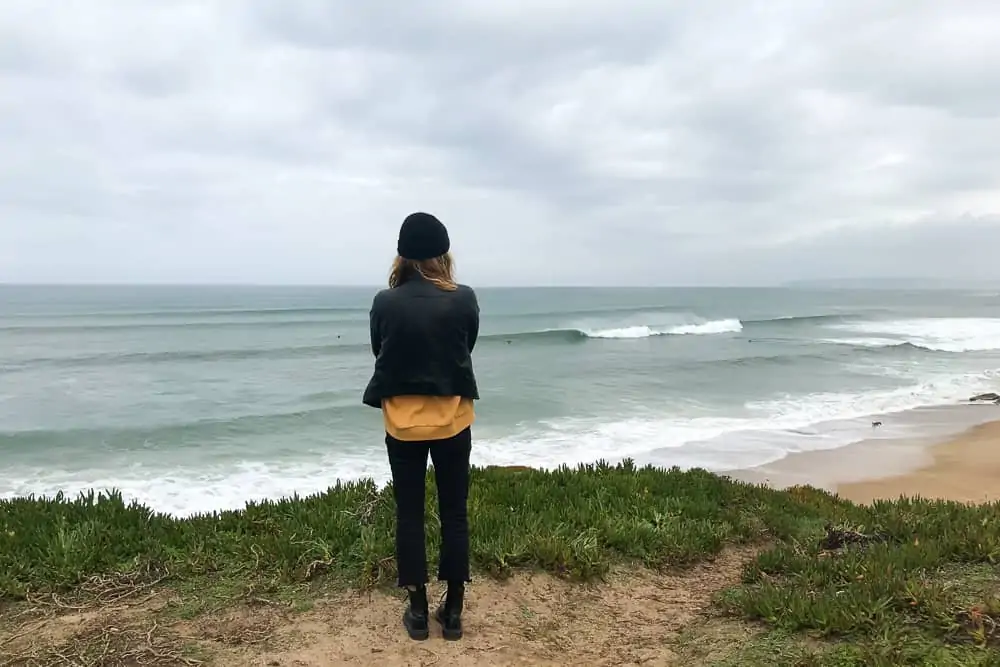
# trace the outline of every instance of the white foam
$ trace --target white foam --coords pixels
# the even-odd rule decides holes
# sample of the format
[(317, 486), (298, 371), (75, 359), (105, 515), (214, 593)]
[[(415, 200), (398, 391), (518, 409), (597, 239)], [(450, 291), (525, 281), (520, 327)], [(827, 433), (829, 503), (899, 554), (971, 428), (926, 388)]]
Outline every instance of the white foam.
[(835, 344), (863, 347), (881, 348), (898, 346), (906, 343), (897, 339), (881, 338), (831, 338), (829, 339), (822, 339), (821, 342)]
[(725, 319), (696, 324), (683, 325), (671, 328), (666, 333), (673, 335), (707, 335), (725, 333), (733, 333), (742, 331), (743, 327), (742, 322), (737, 319)]
[(8, 470), (0, 480), (0, 497), (7, 498), (31, 495), (50, 497), (61, 491), (69, 497), (91, 490), (106, 491), (117, 488), (126, 500), (136, 500), (157, 510), (177, 516), (185, 516), (205, 512), (240, 509), (248, 502), (322, 492), (339, 480), (351, 480), (370, 477), (382, 484), (389, 479), (389, 470), (381, 449), (373, 449), (371, 455), (363, 459), (346, 459), (342, 456), (317, 458), (313, 461), (279, 462), (243, 462), (235, 465), (198, 467), (178, 466), (155, 470), (141, 469), (66, 471), (44, 470)]
[(859, 340), (878, 341), (887, 340), (885, 336), (893, 336), (893, 344), (908, 343), (931, 350), (953, 352), (1000, 350), (1000, 319), (994, 318), (917, 318), (904, 320), (878, 321), (832, 324), (828, 328), (856, 333), (873, 335), (877, 338), (863, 338)]
[(878, 390), (855, 393), (818, 393), (801, 396), (789, 396), (768, 400), (748, 403), (747, 408), (763, 416), (767, 414), (767, 421), (771, 428), (789, 429), (837, 420), (857, 419), (863, 417), (896, 413), (921, 407), (954, 404), (966, 400), (970, 394), (988, 390), (1000, 384), (1000, 370), (990, 370), (979, 373), (941, 374), (913, 384), (890, 390)]
[(640, 326), (635, 326), (619, 328), (591, 330), (581, 330), (581, 333), (590, 338), (619, 339), (631, 339), (646, 338), (658, 335), (660, 334), (648, 326), (642, 325)]
[[(658, 450), (682, 447), (736, 434), (769, 433), (768, 441), (755, 441), (751, 450), (745, 445), (716, 448), (699, 447), (683, 457), (688, 464), (724, 471), (740, 465), (761, 465), (780, 458), (793, 451), (830, 448), (847, 444), (850, 440), (824, 437), (817, 426), (848, 420), (860, 420), (856, 426), (868, 427), (867, 417), (901, 412), (919, 407), (956, 403), (979, 391), (995, 388), (1000, 381), (1000, 371), (978, 374), (947, 375), (897, 389), (850, 393), (819, 393), (801, 396), (790, 396), (749, 403), (745, 406), (749, 416), (741, 418), (641, 418), (601, 423), (583, 420), (538, 432), (530, 432), (478, 442), (477, 453), (481, 463), (497, 465), (529, 465), (537, 467), (588, 462), (603, 458), (619, 459)], [(788, 433), (808, 428), (813, 430), (794, 442), (774, 440), (775, 433)]]
[[(569, 419), (529, 425), (519, 432), (491, 437), (487, 428), (480, 430), (473, 451), (473, 462), (482, 465), (526, 465), (543, 468), (630, 457), (663, 465), (695, 466), (721, 471), (767, 464), (793, 452), (836, 448), (873, 435), (867, 419), (927, 406), (961, 403), (972, 394), (1000, 389), (1000, 370), (977, 373), (939, 374), (889, 390), (778, 396), (746, 404), (741, 415), (688, 417), (681, 413), (617, 419)], [(246, 501), (315, 493), (326, 489), (336, 481), (371, 477), (381, 484), (389, 478), (383, 448), (374, 445), (353, 453), (336, 452), (288, 461), (246, 462), (233, 465), (199, 466), (194, 463), (153, 468), (138, 467), (75, 471), (8, 467), (0, 472), (0, 497), (54, 494), (60, 490), (72, 495), (90, 489), (119, 489), (126, 497), (178, 516), (214, 510), (242, 508)], [(890, 423), (878, 434), (890, 436), (894, 429)]]
[(725, 319), (709, 321), (695, 324), (686, 324), (661, 327), (642, 325), (603, 329), (580, 329), (581, 333), (590, 338), (617, 339), (635, 339), (669, 335), (709, 335), (740, 332), (743, 327), (739, 319)]

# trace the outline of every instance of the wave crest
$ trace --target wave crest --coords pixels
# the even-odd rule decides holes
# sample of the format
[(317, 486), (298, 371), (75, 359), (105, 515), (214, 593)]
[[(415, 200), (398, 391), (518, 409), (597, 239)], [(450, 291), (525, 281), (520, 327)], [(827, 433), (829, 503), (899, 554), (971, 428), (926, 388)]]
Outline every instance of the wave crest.
[(580, 342), (590, 339), (638, 339), (662, 336), (687, 335), (712, 335), (741, 332), (744, 326), (739, 319), (723, 319), (691, 324), (678, 324), (661, 326), (649, 325), (637, 325), (601, 328), (595, 327), (572, 327), (558, 328), (502, 334), (491, 334), (483, 337), (489, 340), (501, 340), (508, 341), (530, 339), (551, 339), (555, 341), (573, 341)]
[(907, 345), (929, 351), (958, 353), (1000, 350), (1000, 318), (916, 318), (914, 319), (861, 322), (830, 325), (831, 329), (863, 335), (859, 338), (831, 339), (827, 341), (864, 347), (894, 347)]
[(654, 327), (643, 325), (619, 328), (599, 329), (577, 329), (583, 336), (589, 338), (612, 339), (633, 339), (669, 335), (709, 335), (740, 332), (743, 328), (742, 322), (736, 318), (710, 321), (697, 324), (687, 324), (662, 327)]

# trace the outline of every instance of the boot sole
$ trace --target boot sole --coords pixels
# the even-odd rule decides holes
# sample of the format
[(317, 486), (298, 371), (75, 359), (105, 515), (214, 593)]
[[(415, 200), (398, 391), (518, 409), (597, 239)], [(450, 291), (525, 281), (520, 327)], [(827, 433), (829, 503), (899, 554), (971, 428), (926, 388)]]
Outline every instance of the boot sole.
[(410, 639), (416, 641), (423, 641), (429, 639), (430, 632), (429, 631), (429, 627), (419, 628), (413, 628), (408, 622), (407, 616), (404, 614), (403, 623)]
[(448, 641), (457, 641), (463, 638), (463, 630), (461, 629), (455, 630), (446, 628), (444, 622), (443, 615), (439, 612), (435, 612), (435, 619), (442, 627), (442, 638)]

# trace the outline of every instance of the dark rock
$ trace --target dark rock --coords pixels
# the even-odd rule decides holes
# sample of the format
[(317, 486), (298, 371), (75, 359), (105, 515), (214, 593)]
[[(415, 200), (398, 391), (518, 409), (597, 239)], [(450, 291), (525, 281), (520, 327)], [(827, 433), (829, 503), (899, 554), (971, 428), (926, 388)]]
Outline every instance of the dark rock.
[(843, 529), (837, 529), (828, 523), (825, 528), (827, 533), (826, 537), (820, 542), (820, 548), (829, 551), (839, 550), (851, 545), (865, 546), (870, 544), (887, 542), (891, 539), (888, 534), (882, 532), (867, 534), (856, 531)]
[(970, 402), (1000, 402), (1000, 394), (993, 392), (989, 392), (974, 396), (969, 399)]

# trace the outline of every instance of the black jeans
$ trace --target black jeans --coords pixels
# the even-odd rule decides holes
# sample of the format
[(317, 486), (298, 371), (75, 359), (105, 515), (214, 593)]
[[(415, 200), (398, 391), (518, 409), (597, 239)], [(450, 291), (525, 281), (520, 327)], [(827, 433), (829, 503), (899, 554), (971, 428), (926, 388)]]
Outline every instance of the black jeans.
[(429, 452), (433, 463), (437, 490), (442, 542), (438, 574), (438, 580), (452, 582), (470, 582), (468, 513), (467, 509), (471, 444), (471, 429), (466, 429), (454, 437), (442, 440), (413, 442), (398, 440), (386, 434), (386, 443), (392, 475), (396, 509), (396, 555), (399, 587), (420, 586), (428, 581), (424, 520), (427, 462)]

